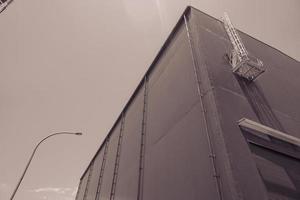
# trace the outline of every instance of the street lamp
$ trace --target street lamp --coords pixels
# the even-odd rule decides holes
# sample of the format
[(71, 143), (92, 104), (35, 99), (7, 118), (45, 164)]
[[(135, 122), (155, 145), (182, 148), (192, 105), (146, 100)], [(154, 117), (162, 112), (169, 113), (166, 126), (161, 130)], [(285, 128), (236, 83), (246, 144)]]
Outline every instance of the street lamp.
[(45, 141), (47, 139), (53, 136), (63, 134), (77, 135), (79, 136), (83, 134), (79, 132), (74, 133), (70, 132), (57, 132), (59, 133), (54, 133), (49, 135), (41, 140), (35, 147), (32, 154), (31, 155), (29, 160), (21, 177), (10, 199), (10, 200), (14, 200), (13, 199), (22, 181), (29, 166), (37, 149), (41, 143)]
[(7, 7), (7, 6), (13, 2), (13, 0), (0, 0), (0, 13), (4, 11)]

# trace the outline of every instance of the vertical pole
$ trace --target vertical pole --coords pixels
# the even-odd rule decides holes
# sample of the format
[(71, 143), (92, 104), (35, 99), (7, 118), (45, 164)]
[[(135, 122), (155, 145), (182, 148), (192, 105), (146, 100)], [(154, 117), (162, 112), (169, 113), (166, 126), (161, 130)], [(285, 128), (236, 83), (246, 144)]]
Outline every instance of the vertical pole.
[(194, 72), (197, 84), (197, 89), (201, 106), (203, 113), (205, 124), (206, 136), (210, 155), (208, 155), (211, 161), (212, 166), (213, 170), (213, 176), (216, 182), (216, 186), (218, 193), (219, 199), (222, 200), (221, 185), (219, 178), (221, 178), (220, 177), (217, 171), (216, 164), (216, 155), (215, 155), (211, 139), (210, 134), (208, 129), (208, 125), (206, 117), (207, 117), (206, 114), (205, 108), (203, 104), (203, 94), (200, 87), (200, 79), (198, 76), (196, 65), (196, 62), (194, 57), (192, 41), (192, 36), (191, 36), (189, 28), (187, 18), (186, 20), (186, 15), (184, 15), (184, 21), (186, 29), (188, 39), (191, 51), (192, 61), (193, 59)]
[(100, 193), (103, 179), (104, 171), (106, 163), (108, 150), (109, 142), (110, 138), (108, 137), (105, 142), (105, 146), (102, 164), (101, 163), (101, 167), (98, 183), (97, 190), (95, 200), (98, 200), (100, 196)]
[(78, 195), (80, 190), (82, 186), (82, 181), (80, 181), (79, 185), (75, 199), (76, 200), (78, 200)]
[(121, 125), (119, 137), (118, 141), (117, 152), (115, 161), (115, 165), (114, 169), (112, 185), (111, 189), (110, 200), (114, 200), (115, 196), (115, 192), (117, 183), (118, 173), (120, 158), (121, 154), (121, 150), (123, 137), (124, 128), (125, 120), (125, 116), (124, 111), (122, 114)]
[(137, 200), (142, 200), (143, 198), (143, 190), (144, 172), (145, 155), (146, 141), (146, 130), (147, 112), (147, 107), (148, 89), (148, 81), (147, 74), (144, 79), (144, 96), (143, 115), (142, 124), (141, 137), (140, 156), (139, 166), (139, 170), (138, 189)]
[(84, 194), (83, 199), (84, 200), (86, 199), (88, 193), (90, 181), (92, 174), (92, 173), (94, 166), (94, 160), (93, 162), (90, 166), (88, 178)]

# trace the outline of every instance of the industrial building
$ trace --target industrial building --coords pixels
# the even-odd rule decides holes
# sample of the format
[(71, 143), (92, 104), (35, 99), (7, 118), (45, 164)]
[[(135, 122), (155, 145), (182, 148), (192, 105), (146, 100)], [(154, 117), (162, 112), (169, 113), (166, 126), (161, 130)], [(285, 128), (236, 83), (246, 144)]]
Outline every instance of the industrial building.
[(300, 63), (270, 46), (242, 32), (235, 30), (227, 16), (222, 21), (207, 15), (192, 7), (188, 7), (166, 41), (97, 152), (81, 177), (76, 200), (129, 200), (133, 199), (144, 200), (235, 200), (239, 199), (256, 200), (272, 199), (293, 200), (300, 200)]

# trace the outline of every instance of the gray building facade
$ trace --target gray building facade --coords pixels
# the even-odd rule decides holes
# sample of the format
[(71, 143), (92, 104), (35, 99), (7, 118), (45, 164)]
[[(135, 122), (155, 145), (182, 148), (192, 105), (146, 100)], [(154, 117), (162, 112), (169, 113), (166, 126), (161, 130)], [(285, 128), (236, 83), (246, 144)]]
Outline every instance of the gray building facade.
[(242, 199), (253, 200), (274, 199), (293, 200), (300, 199), (300, 77), (300, 63), (279, 51), (244, 33), (238, 32), (248, 51), (262, 60), (268, 70), (253, 81), (246, 80), (233, 73), (226, 55), (232, 48), (222, 22), (189, 6), (180, 19), (127, 104), (123, 110), (81, 178), (76, 200), (130, 200), (134, 199), (141, 200), (223, 200)]

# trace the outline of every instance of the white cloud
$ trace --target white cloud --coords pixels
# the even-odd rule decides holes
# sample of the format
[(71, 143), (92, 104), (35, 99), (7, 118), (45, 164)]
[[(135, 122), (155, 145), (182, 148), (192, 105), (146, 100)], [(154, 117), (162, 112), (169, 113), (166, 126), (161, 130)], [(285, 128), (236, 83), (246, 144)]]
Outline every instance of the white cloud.
[(74, 200), (74, 198), (72, 197), (66, 197), (62, 200)]
[(77, 188), (66, 188), (50, 187), (45, 187), (43, 188), (39, 188), (31, 190), (29, 190), (30, 192), (41, 193), (51, 192), (52, 193), (61, 194), (71, 196), (75, 196), (76, 194)]

